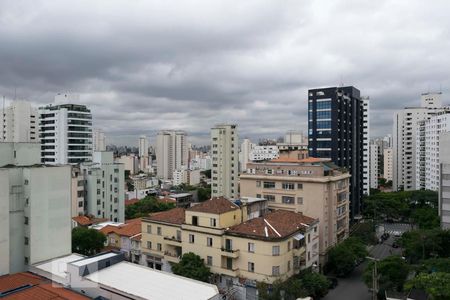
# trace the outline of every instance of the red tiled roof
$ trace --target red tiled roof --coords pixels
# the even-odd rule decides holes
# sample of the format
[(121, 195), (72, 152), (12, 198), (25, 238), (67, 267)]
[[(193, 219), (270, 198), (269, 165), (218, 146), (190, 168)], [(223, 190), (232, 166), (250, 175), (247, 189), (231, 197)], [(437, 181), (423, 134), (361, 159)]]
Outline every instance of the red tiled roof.
[(216, 214), (220, 214), (239, 209), (239, 206), (235, 204), (227, 199), (223, 197), (215, 197), (201, 203), (186, 209), (190, 211), (201, 212)]
[(72, 218), (72, 220), (76, 222), (81, 226), (87, 226), (91, 225), (96, 224), (107, 221), (109, 219), (97, 218), (86, 216), (77, 216)]
[(75, 292), (65, 289), (61, 285), (51, 282), (45, 278), (34, 275), (30, 273), (16, 273), (16, 274), (0, 276), (0, 292), (4, 293), (13, 289), (27, 285), (30, 285), (30, 287), (19, 290), (1, 298), (3, 299), (14, 300), (27, 300), (31, 299), (46, 300), (87, 300), (89, 298)]
[(125, 206), (128, 206), (139, 202), (140, 200), (136, 198), (132, 198), (134, 199), (125, 200)]
[(255, 218), (234, 226), (228, 229), (226, 233), (241, 235), (251, 236), (256, 238), (271, 239), (285, 238), (293, 234), (302, 229), (306, 229), (308, 227), (303, 224), (310, 225), (317, 221), (316, 219), (306, 216), (301, 213), (297, 213), (285, 210), (277, 210), (262, 217)]
[(146, 219), (154, 221), (156, 221), (168, 223), (179, 225), (183, 224), (185, 220), (185, 209), (183, 208), (174, 208), (169, 210), (161, 212), (153, 213), (148, 217)]
[(106, 235), (113, 232), (121, 236), (125, 236), (130, 237), (135, 235), (139, 233), (141, 233), (141, 220), (142, 219), (138, 218), (136, 219), (128, 220), (125, 224), (117, 226), (109, 225), (106, 226), (99, 230), (103, 233)]
[(136, 235), (132, 237), (131, 236), (131, 240), (140, 241), (142, 237), (142, 233), (140, 233)]

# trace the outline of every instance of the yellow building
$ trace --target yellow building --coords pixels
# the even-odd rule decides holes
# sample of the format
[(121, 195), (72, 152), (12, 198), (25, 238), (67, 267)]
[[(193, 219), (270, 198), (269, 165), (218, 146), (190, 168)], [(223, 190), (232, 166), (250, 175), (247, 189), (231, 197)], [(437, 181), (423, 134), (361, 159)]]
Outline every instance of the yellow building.
[(319, 231), (318, 220), (306, 216), (292, 211), (280, 210), (268, 213), (263, 216), (247, 219), (254, 214), (247, 214), (248, 205), (238, 205), (224, 198), (214, 198), (187, 209), (177, 208), (163, 212), (155, 213), (142, 219), (142, 254), (146, 256), (147, 266), (166, 271), (170, 271), (170, 262), (177, 263), (183, 253), (192, 252), (200, 256), (210, 268), (211, 272), (216, 275), (216, 282), (219, 286), (224, 285), (234, 285), (243, 281), (254, 285), (258, 280), (270, 283), (279, 278), (283, 279), (293, 275), (304, 268), (318, 265), (318, 253)]
[(240, 188), (241, 196), (264, 198), (268, 200), (270, 209), (281, 209), (299, 212), (320, 220), (320, 243), (319, 248), (322, 264), (329, 248), (347, 237), (349, 232), (349, 211), (348, 190), (350, 174), (330, 162), (315, 158), (308, 158), (301, 160), (293, 158), (281, 158), (275, 160), (257, 163), (248, 163), (246, 172), (240, 175)]

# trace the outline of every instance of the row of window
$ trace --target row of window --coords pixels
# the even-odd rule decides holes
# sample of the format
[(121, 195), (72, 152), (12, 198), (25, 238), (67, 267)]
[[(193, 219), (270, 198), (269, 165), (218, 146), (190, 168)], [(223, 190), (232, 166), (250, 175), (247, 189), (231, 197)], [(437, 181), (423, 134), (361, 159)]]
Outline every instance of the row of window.
[[(281, 188), (284, 190), (288, 190), (303, 189), (303, 184), (301, 183), (297, 183), (297, 184), (290, 182), (284, 182), (281, 184)], [(263, 184), (263, 188), (268, 189), (275, 189), (276, 187), (276, 182), (270, 181), (264, 181)], [(261, 187), (261, 181), (256, 181), (256, 187)]]
[[(286, 204), (295, 204), (296, 202), (296, 198), (292, 196), (281, 196), (281, 203)], [(274, 195), (266, 194), (262, 196), (261, 194), (256, 194), (256, 197), (259, 198), (263, 198), (269, 201), (274, 202), (276, 201), (276, 196)], [(303, 205), (303, 197), (297, 197), (297, 204)]]

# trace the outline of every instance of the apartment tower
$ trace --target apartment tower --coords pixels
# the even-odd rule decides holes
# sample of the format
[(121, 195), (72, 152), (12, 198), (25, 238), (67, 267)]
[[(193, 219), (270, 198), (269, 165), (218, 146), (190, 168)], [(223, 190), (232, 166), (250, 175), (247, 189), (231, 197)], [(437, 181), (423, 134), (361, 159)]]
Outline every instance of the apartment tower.
[(211, 129), (211, 139), (212, 175), (212, 197), (218, 197), (222, 196), (231, 199), (236, 199), (238, 196), (238, 161), (239, 157), (238, 148), (238, 144), (239, 140), (237, 130), (237, 125), (219, 124)]
[(3, 112), (0, 117), (0, 123), (2, 127), (0, 134), (0, 142), (38, 142), (38, 129), (37, 120), (38, 116), (37, 109), (33, 108), (29, 102), (23, 101), (14, 101), (7, 107), (3, 107)]
[[(366, 152), (368, 148), (368, 141), (366, 136), (368, 127), (368, 120), (365, 120), (365, 116), (368, 116), (368, 105), (364, 103), (368, 99), (361, 100), (360, 91), (351, 85), (344, 87), (333, 87), (309, 90), (308, 95), (308, 129), (309, 143), (308, 148), (310, 157), (325, 158), (329, 158), (338, 166), (346, 169), (351, 173), (350, 186), (350, 217), (353, 219), (360, 214), (361, 206), (361, 199), (363, 195), (363, 185), (366, 181), (364, 177), (369, 178), (367, 163), (369, 163), (368, 154)], [(367, 142), (367, 146), (363, 145)]]
[(157, 176), (165, 180), (172, 179), (174, 170), (180, 170), (182, 166), (188, 166), (188, 156), (187, 137), (187, 133), (183, 131), (169, 130), (164, 130), (157, 133), (156, 149), (157, 171)]

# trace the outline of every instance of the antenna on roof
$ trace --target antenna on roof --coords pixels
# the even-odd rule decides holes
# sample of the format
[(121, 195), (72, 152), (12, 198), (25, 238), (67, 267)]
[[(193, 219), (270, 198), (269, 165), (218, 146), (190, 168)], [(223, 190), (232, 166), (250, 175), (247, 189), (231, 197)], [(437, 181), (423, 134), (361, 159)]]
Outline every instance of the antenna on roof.
[(342, 74), (340, 77), (340, 87), (344, 87), (343, 78)]

